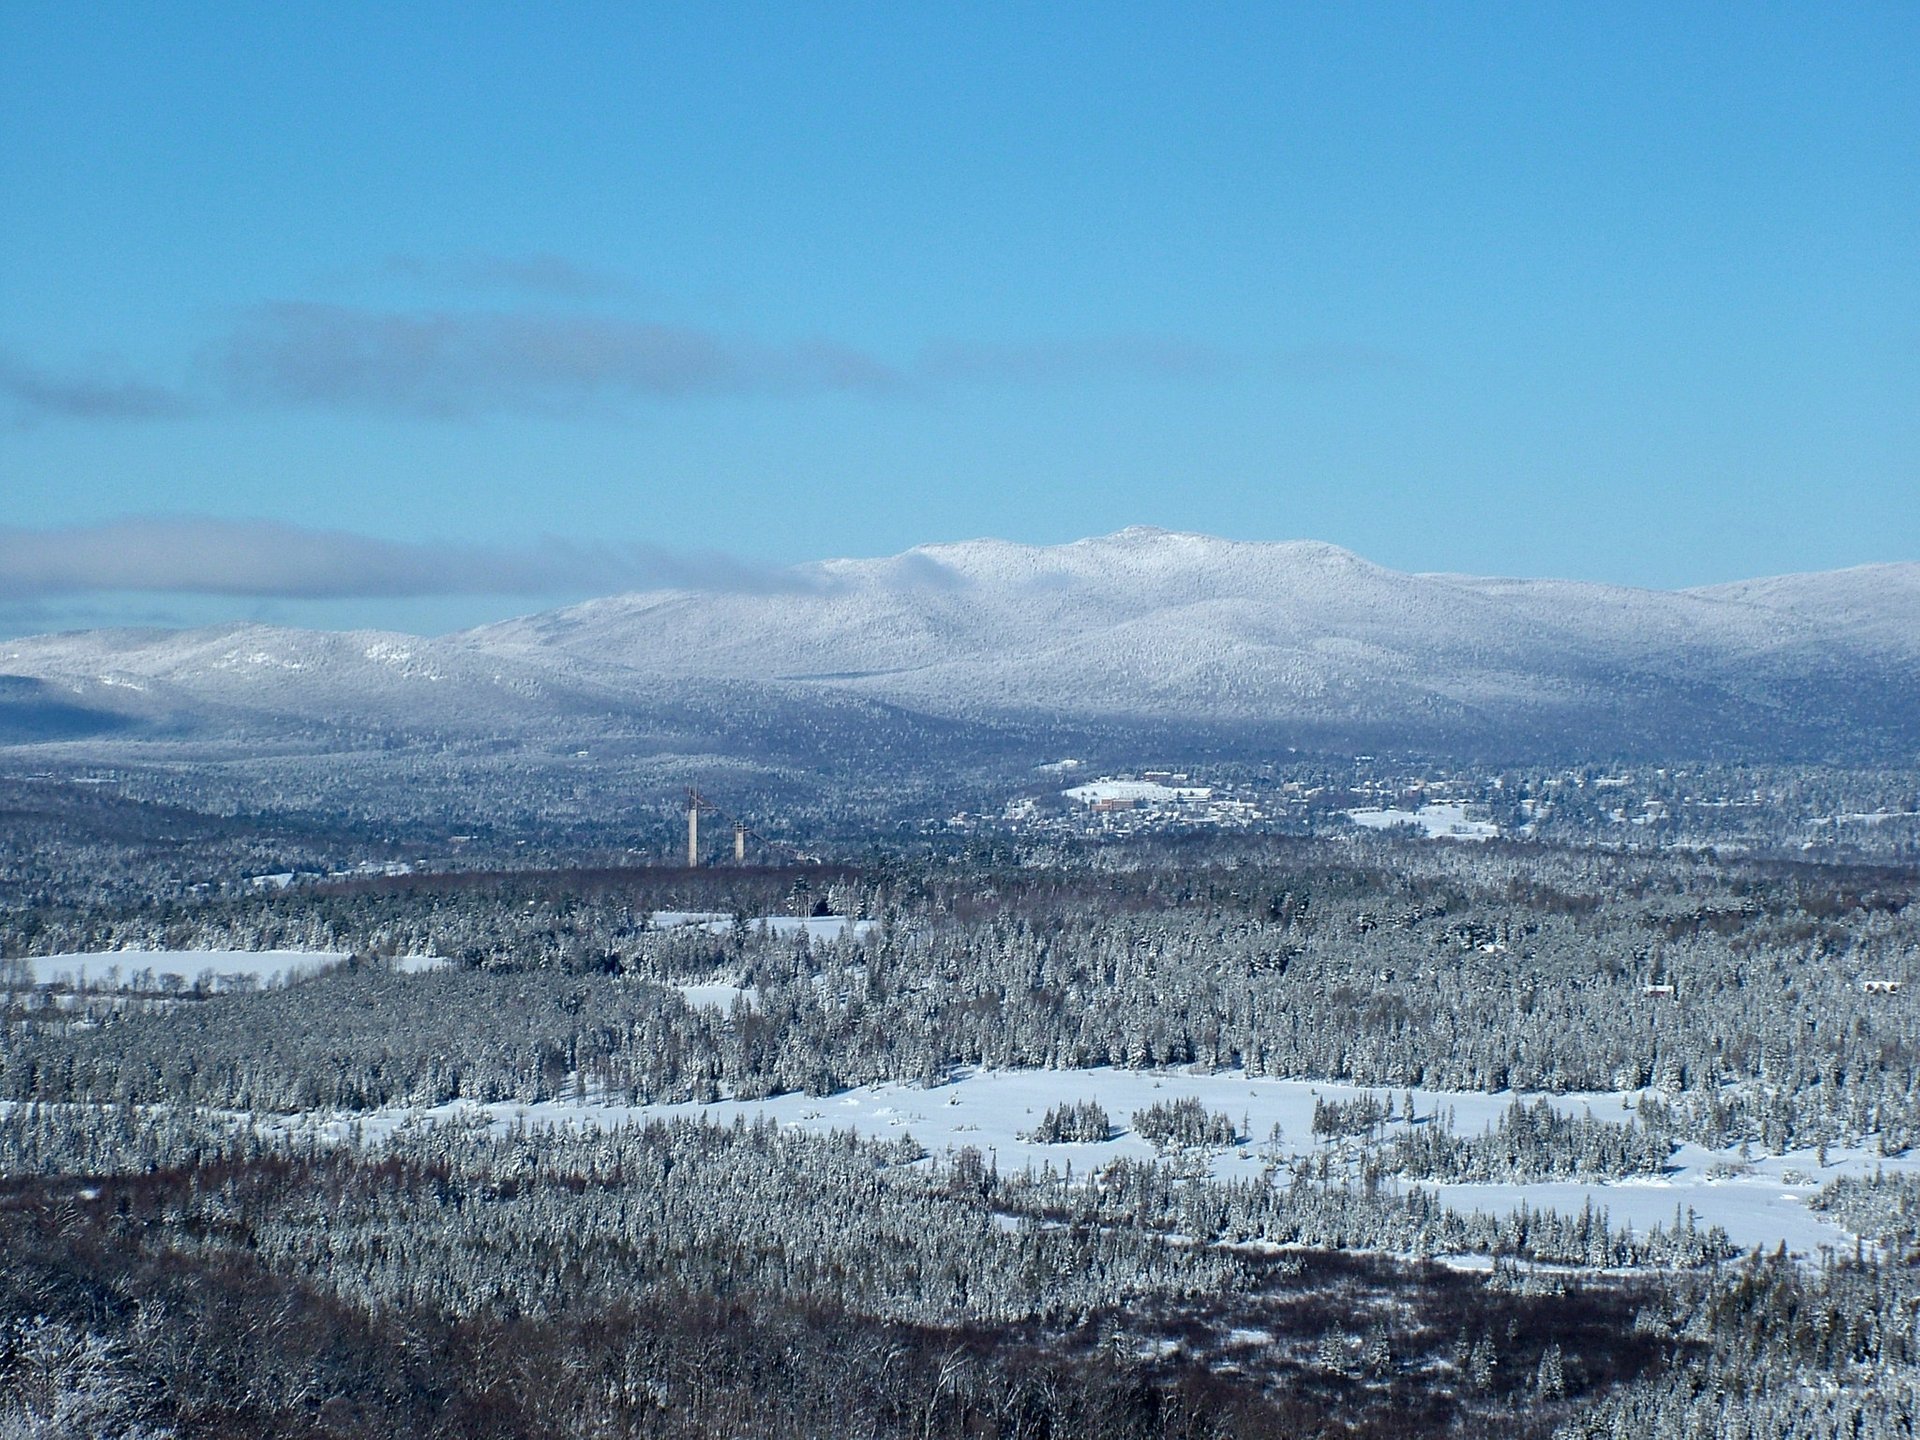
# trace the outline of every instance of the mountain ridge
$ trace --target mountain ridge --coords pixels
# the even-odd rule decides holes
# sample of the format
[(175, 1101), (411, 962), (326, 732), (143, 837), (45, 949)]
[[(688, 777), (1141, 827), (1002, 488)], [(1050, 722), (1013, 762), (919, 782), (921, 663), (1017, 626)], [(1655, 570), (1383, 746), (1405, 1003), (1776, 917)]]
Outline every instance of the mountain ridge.
[(1559, 733), (1591, 746), (1908, 751), (1920, 745), (1920, 563), (1894, 563), (1666, 591), (1585, 582), (1394, 571), (1324, 541), (1259, 542), (1137, 527), (1051, 547), (988, 539), (918, 546), (890, 557), (815, 561), (756, 591), (651, 590), (615, 595), (434, 638), (377, 631), (307, 631), (246, 624), (177, 632), (89, 631), (0, 642), (0, 673), (36, 683), (71, 732), (76, 708), (112, 717), (116, 735), (134, 725), (271, 727), (275, 718), (463, 734), (650, 723), (682, 695), (763, 690), (770, 704), (806, 706), (828, 696), (951, 720), (1219, 725), (1328, 736), (1402, 736), (1406, 744), (1539, 743)]

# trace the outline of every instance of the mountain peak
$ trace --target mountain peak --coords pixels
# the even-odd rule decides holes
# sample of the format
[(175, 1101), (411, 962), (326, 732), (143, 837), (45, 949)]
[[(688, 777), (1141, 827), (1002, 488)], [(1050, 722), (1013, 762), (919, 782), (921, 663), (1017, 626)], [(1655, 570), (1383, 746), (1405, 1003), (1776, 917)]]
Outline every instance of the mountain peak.
[(1152, 525), (1136, 524), (1127, 526), (1106, 536), (1088, 537), (1076, 543), (1085, 544), (1115, 543), (1144, 545), (1172, 543), (1188, 543), (1215, 544), (1224, 543), (1217, 537), (1198, 532), (1175, 531)]
[(1063, 550), (1079, 547), (1104, 547), (1188, 556), (1252, 557), (1259, 554), (1279, 559), (1302, 559), (1328, 563), (1372, 565), (1354, 552), (1331, 542), (1307, 539), (1283, 540), (1234, 540), (1202, 532), (1172, 530), (1149, 525), (1131, 525), (1107, 535), (1088, 538), (1055, 548)]
[(818, 706), (854, 698), (950, 719), (1041, 716), (1260, 726), (1272, 734), (1428, 745), (1558, 745), (1566, 737), (1617, 748), (1679, 737), (1708, 748), (1740, 735), (1769, 735), (1776, 754), (1811, 745), (1864, 755), (1914, 743), (1920, 645), (1920, 569), (1887, 566), (1679, 593), (1550, 582), (1400, 574), (1324, 541), (1241, 541), (1142, 525), (1049, 547), (986, 539), (917, 547), (888, 558), (823, 561), (794, 570), (791, 584), (755, 590), (662, 590), (592, 602), (437, 640), (227, 629), (168, 636), (97, 634), (11, 642), (0, 656), (4, 672), (62, 687), (102, 712), (151, 715), (168, 724), (197, 704), (211, 727), (242, 715), (307, 715), (314, 723), (411, 726), (424, 715), (491, 734), (550, 715), (561, 725), (643, 704), (686, 684), (773, 684)]

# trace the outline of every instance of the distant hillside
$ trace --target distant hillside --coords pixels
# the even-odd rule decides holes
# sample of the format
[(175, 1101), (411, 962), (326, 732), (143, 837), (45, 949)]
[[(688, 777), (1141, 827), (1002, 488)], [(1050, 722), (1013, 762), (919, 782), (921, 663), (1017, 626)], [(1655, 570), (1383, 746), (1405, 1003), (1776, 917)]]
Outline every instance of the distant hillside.
[(1398, 745), (1473, 756), (1548, 759), (1573, 753), (1911, 760), (1920, 750), (1920, 565), (1888, 565), (1669, 593), (1562, 581), (1401, 574), (1327, 544), (1232, 542), (1196, 535), (1136, 529), (1050, 548), (986, 541), (921, 547), (884, 560), (830, 560), (789, 571), (783, 584), (755, 593), (663, 591), (618, 596), (438, 639), (239, 626), (188, 632), (91, 632), (0, 643), (0, 740), (14, 743), (91, 734), (300, 738), (322, 748), (337, 735), (459, 738), (671, 734), (679, 742), (807, 764), (787, 732), (823, 717), (838, 745), (885, 732), (889, 748), (931, 722), (948, 743), (972, 727), (1086, 726), (1201, 731), (1249, 746)]

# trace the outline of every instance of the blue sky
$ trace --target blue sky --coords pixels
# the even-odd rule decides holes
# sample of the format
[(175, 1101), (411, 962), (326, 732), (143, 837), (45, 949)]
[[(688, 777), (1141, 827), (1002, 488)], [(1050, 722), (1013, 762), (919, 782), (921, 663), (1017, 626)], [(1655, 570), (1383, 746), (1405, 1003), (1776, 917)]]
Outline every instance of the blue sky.
[(1920, 556), (1920, 9), (1905, 5), (495, 6), (48, 5), (0, 2), (0, 629), (237, 616), (438, 629), (652, 581), (730, 583), (759, 566), (984, 535), (1051, 543), (1140, 523), (1253, 539), (1324, 538), (1397, 568), (1559, 575), (1666, 586)]

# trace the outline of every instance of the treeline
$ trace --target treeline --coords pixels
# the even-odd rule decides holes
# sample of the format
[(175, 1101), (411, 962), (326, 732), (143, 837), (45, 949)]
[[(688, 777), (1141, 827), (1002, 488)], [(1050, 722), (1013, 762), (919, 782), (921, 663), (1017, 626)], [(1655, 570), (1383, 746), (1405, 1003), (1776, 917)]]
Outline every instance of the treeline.
[(1222, 1112), (1209, 1113), (1196, 1097), (1183, 1098), (1153, 1102), (1131, 1116), (1134, 1132), (1157, 1148), (1199, 1148), (1232, 1146), (1241, 1138), (1232, 1120)]
[[(774, 1436), (1183, 1437), (1724, 1433), (1889, 1436), (1913, 1425), (1915, 1182), (1887, 1175), (1834, 1184), (1814, 1204), (1863, 1238), (1857, 1254), (1814, 1266), (1736, 1256), (1688, 1213), (1641, 1233), (1595, 1212), (1457, 1215), (1410, 1177), (1524, 1180), (1657, 1169), (1676, 1137), (1779, 1148), (1869, 1137), (1896, 1149), (1916, 1133), (1916, 1017), (1912, 994), (1864, 995), (1860, 974), (1908, 979), (1920, 950), (1909, 873), (1658, 857), (1400, 845), (1356, 841), (1154, 845), (694, 876), (637, 872), (405, 880), (242, 900), (72, 907), (0, 918), (10, 953), (78, 948), (74, 936), (184, 946), (288, 945), (358, 952), (342, 970), (283, 990), (67, 1008), (16, 994), (1, 1017), (0, 1224), (0, 1435)], [(1287, 1170), (1209, 1179), (1206, 1147), (1254, 1141), (1194, 1100), (1143, 1108), (1130, 1123), (1168, 1148), (1158, 1159), (1002, 1172), (977, 1150), (928, 1158), (917, 1143), (679, 1121), (597, 1130), (513, 1130), (473, 1116), (385, 1131), (406, 1107), (462, 1101), (712, 1100), (885, 1081), (945, 1082), (955, 1065), (1203, 1066), (1380, 1088), (1315, 1110), (1315, 1134), (1342, 1142)], [(1620, 1123), (1517, 1103), (1481, 1136), (1455, 1136), (1390, 1097), (1411, 1088), (1647, 1089)], [(653, 927), (654, 909), (788, 914), (821, 906), (878, 921), (869, 939), (820, 942)], [(1112, 1118), (1087, 1101), (1040, 1120), (1060, 1140), (1107, 1136)], [(724, 1012), (685, 1004), (676, 984), (738, 985), (752, 1000)], [(450, 954), (456, 969), (404, 976), (385, 955)], [(1431, 1262), (1464, 1253), (1492, 1259), (1478, 1274)]]
[[(362, 890), (88, 922), (95, 940), (148, 927), (155, 942), (448, 954), (472, 972), (386, 993), (368, 977), (321, 980), (287, 997), (217, 1000), (74, 1033), (69, 1015), (17, 1009), (2, 1092), (13, 1098), (149, 1098), (290, 1108), (509, 1096), (539, 1099), (573, 1084), (632, 1099), (679, 1099), (941, 1078), (953, 1067), (1196, 1066), (1399, 1089), (1657, 1090), (1661, 1132), (1717, 1148), (1746, 1141), (1771, 1151), (1865, 1141), (1896, 1154), (1920, 1135), (1920, 991), (1866, 994), (1861, 976), (1902, 979), (1920, 962), (1907, 876), (1655, 857), (1450, 854), (1299, 844), (1255, 864), (1192, 871), (1158, 862), (1096, 872), (1090, 856), (1019, 871), (883, 867), (826, 874), (754, 872), (730, 881), (605, 881), (568, 895), (561, 879)], [(749, 912), (819, 906), (875, 918), (878, 929), (861, 945), (653, 929), (655, 902)], [(471, 1036), (469, 1063), (437, 1057), (351, 1012), (383, 1008)], [(689, 1014), (649, 986), (717, 978), (755, 991), (752, 1014)], [(257, 1056), (222, 1037), (239, 1024), (266, 1038)], [(324, 1051), (282, 1031), (326, 1034)]]
[[(1476, 1253), (1601, 1267), (1695, 1267), (1731, 1256), (1725, 1235), (1678, 1212), (1672, 1229), (1618, 1230), (1589, 1205), (1573, 1217), (1523, 1208), (1507, 1216), (1459, 1215), (1416, 1186), (1402, 1192), (1347, 1177), (1208, 1181), (1183, 1164), (1116, 1160), (1078, 1178), (1054, 1169), (1000, 1173), (973, 1149), (933, 1163), (907, 1135), (888, 1145), (781, 1130), (769, 1120), (726, 1127), (685, 1120), (585, 1131), (539, 1129), (495, 1135), (485, 1119), (405, 1127), (370, 1152), (402, 1170), (355, 1169), (311, 1128), (277, 1129), (183, 1111), (34, 1105), (0, 1115), (0, 1175), (114, 1175), (187, 1168), (207, 1177), (238, 1166), (340, 1163), (360, 1188), (298, 1198), (290, 1241), (254, 1234), (250, 1248), (329, 1246), (328, 1272), (344, 1276), (371, 1265), (393, 1265), (408, 1285), (433, 1287), (408, 1297), (459, 1313), (475, 1303), (458, 1288), (467, 1274), (523, 1311), (548, 1304), (547, 1278), (513, 1279), (564, 1235), (626, 1257), (591, 1283), (634, 1269), (727, 1287), (767, 1269), (780, 1293), (807, 1292), (813, 1276), (837, 1276), (831, 1295), (898, 1318), (926, 1320), (1058, 1318), (1134, 1295), (1223, 1293), (1242, 1275), (1231, 1253), (1193, 1244), (1267, 1242), (1421, 1255)], [(470, 1248), (504, 1258), (472, 1269), (421, 1259), (444, 1251), (452, 1215), (481, 1233)], [(723, 1236), (719, 1259), (701, 1247)]]
[[(715, 1098), (720, 1080), (768, 1064), (715, 1012), (689, 1008), (669, 989), (586, 974), (439, 972), (411, 976), (358, 966), (284, 989), (220, 996), (156, 1012), (122, 1014), (99, 1028), (71, 1028), (59, 1012), (19, 1022), (0, 1056), (0, 1093), (8, 1099), (206, 1106), (276, 1114), (438, 1104), (458, 1099), (533, 1101), (580, 1094), (584, 1076), (597, 1085), (619, 1076), (618, 1093), (661, 1099)], [(823, 1075), (768, 1065), (786, 1089)], [(808, 1053), (796, 1046), (795, 1066), (809, 1062)]]
[[(1630, 1241), (1593, 1216), (1450, 1217), (1421, 1200), (1350, 1187), (1194, 1182), (1169, 1165), (1118, 1162), (1075, 1184), (1052, 1172), (997, 1175), (975, 1155), (929, 1166), (910, 1146), (679, 1122), (592, 1133), (489, 1133), (482, 1123), (410, 1128), (365, 1153), (232, 1124), (122, 1110), (83, 1116), (17, 1111), (0, 1120), (8, 1173), (0, 1203), (0, 1419), (22, 1433), (134, 1437), (166, 1434), (695, 1436), (746, 1423), (756, 1386), (773, 1394), (754, 1434), (1125, 1435), (1445, 1434), (1692, 1435), (1713, 1396), (1745, 1433), (1893, 1435), (1913, 1416), (1913, 1276), (1903, 1265), (1724, 1262), (1724, 1247), (1685, 1224)], [(1498, 1264), (1484, 1276), (1339, 1253), (1456, 1245), (1479, 1235), (1496, 1251), (1582, 1265), (1671, 1264), (1629, 1284)]]
[(1545, 1263), (1592, 1267), (1698, 1267), (1736, 1254), (1719, 1227), (1698, 1228), (1691, 1212), (1677, 1208), (1673, 1227), (1656, 1226), (1643, 1233), (1614, 1228), (1589, 1202), (1574, 1216), (1522, 1206), (1504, 1215), (1460, 1214), (1417, 1186), (1399, 1190), (1364, 1182), (1319, 1182), (1304, 1171), (1277, 1185), (1267, 1177), (1207, 1181), (1183, 1167), (1116, 1158), (1077, 1184), (1064, 1171), (1002, 1176), (995, 1192), (998, 1204), (1011, 1213), (1063, 1224), (1144, 1228), (1225, 1245), (1292, 1245), (1340, 1250), (1360, 1248), (1423, 1257), (1445, 1254), (1501, 1255)]
[(1114, 1129), (1107, 1111), (1095, 1101), (1063, 1102), (1049, 1108), (1041, 1120), (1029, 1133), (1029, 1138), (1039, 1144), (1101, 1143), (1110, 1139)]
[(1913, 1320), (1920, 1297), (1910, 1265), (1828, 1263), (1816, 1271), (1780, 1255), (1754, 1258), (1708, 1283), (1683, 1281), (1636, 1318), (1635, 1331), (1658, 1337), (1692, 1334), (1706, 1340), (1706, 1352), (1685, 1365), (1623, 1388), (1557, 1432), (1558, 1440), (1608, 1440), (1619, 1435), (1676, 1440), (1707, 1434), (1746, 1440), (1886, 1440), (1914, 1435), (1920, 1424), (1920, 1341)]
[(1497, 1124), (1476, 1135), (1455, 1134), (1451, 1117), (1436, 1117), (1429, 1123), (1400, 1130), (1368, 1163), (1387, 1175), (1436, 1181), (1521, 1183), (1584, 1177), (1609, 1178), (1660, 1173), (1672, 1151), (1671, 1142), (1638, 1124), (1561, 1114), (1545, 1099), (1529, 1103), (1516, 1100), (1503, 1112)]
[[(172, 1174), (115, 1193), (113, 1207), (74, 1206), (60, 1190), (16, 1188), (0, 1199), (0, 1311), (19, 1318), (0, 1328), (0, 1434), (25, 1437), (85, 1436), (89, 1440), (253, 1440), (263, 1434), (313, 1440), (698, 1440), (746, 1434), (780, 1440), (833, 1436), (941, 1440), (1044, 1435), (1066, 1440), (1275, 1440), (1327, 1424), (1335, 1407), (1323, 1399), (1277, 1400), (1190, 1359), (1136, 1360), (1114, 1345), (1037, 1343), (1026, 1332), (928, 1329), (884, 1322), (840, 1308), (757, 1297), (728, 1300), (656, 1286), (535, 1320), (493, 1309), (457, 1320), (395, 1305), (365, 1309), (337, 1296), (321, 1278), (289, 1274), (247, 1254), (160, 1238), (163, 1208), (191, 1201), (189, 1178)], [(1381, 1416), (1346, 1433), (1382, 1437), (1410, 1432)]]
[(1911, 1264), (1920, 1260), (1920, 1176), (1909, 1172), (1882, 1172), (1867, 1176), (1846, 1176), (1825, 1187), (1810, 1204), (1847, 1230), (1877, 1248), (1892, 1262)]
[(1593, 1215), (1514, 1227), (1352, 1187), (1193, 1184), (1163, 1165), (1112, 1166), (1087, 1187), (1050, 1173), (999, 1175), (976, 1154), (916, 1162), (917, 1146), (780, 1132), (774, 1125), (649, 1124), (605, 1132), (491, 1132), (483, 1121), (411, 1127), (366, 1150), (207, 1119), (116, 1109), (85, 1115), (17, 1111), (0, 1119), (0, 1311), (18, 1320), (0, 1346), (0, 1414), (43, 1425), (56, 1410), (92, 1435), (195, 1434), (693, 1435), (745, 1419), (749, 1377), (782, 1392), (753, 1434), (1150, 1435), (1443, 1434), (1476, 1415), (1505, 1433), (1542, 1433), (1555, 1416), (1685, 1352), (1691, 1341), (1620, 1340), (1636, 1308), (1668, 1304), (1669, 1273), (1539, 1286), (1359, 1254), (1432, 1237), (1434, 1243), (1560, 1254), (1578, 1233), (1616, 1259), (1697, 1264), (1725, 1247), (1690, 1230), (1626, 1240)]

